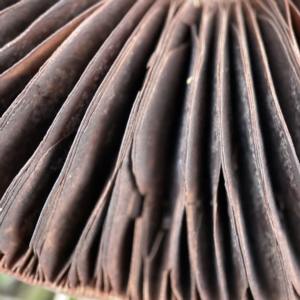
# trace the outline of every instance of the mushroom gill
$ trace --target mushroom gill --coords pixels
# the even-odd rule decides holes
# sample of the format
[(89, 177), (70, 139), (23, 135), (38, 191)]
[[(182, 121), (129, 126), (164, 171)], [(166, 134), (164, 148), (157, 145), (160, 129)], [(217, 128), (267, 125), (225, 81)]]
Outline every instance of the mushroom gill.
[(135, 300), (300, 299), (300, 114), (300, 0), (292, 0), (1, 0), (0, 8), (0, 271), (14, 276), (28, 283), (79, 296), (116, 298)]

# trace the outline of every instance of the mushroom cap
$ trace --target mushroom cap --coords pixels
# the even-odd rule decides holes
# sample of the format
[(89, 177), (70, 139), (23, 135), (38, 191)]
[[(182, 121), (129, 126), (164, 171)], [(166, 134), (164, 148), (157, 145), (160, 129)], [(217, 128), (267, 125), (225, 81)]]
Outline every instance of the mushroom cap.
[(2, 0), (0, 6), (0, 271), (14, 276), (28, 283), (79, 296), (138, 300), (197, 299), (295, 299), (300, 297), (300, 94), (300, 0), (293, 0)]

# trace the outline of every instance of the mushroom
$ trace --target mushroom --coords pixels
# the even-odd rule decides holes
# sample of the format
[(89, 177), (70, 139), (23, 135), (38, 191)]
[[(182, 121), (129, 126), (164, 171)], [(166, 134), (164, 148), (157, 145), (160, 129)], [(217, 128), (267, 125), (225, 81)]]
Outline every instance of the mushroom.
[(238, 299), (295, 299), (300, 297), (300, 132), (300, 0), (290, 0), (4, 0), (0, 7), (0, 271), (32, 284), (78, 296), (115, 299)]

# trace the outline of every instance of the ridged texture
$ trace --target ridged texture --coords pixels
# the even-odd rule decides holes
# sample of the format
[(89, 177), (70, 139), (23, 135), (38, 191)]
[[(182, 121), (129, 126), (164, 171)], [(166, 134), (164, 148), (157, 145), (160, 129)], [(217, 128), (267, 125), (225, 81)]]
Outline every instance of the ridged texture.
[(300, 299), (300, 116), (300, 0), (282, 0), (193, 1), (143, 0), (5, 0), (0, 3), (0, 194), (0, 271), (11, 274), (27, 282), (76, 295), (141, 300)]

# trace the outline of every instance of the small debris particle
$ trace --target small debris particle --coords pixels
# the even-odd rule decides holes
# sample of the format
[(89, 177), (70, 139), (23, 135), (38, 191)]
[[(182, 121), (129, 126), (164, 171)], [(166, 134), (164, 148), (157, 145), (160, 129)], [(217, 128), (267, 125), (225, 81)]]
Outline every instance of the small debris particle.
[(190, 85), (193, 80), (193, 77), (192, 76), (188, 78), (186, 82), (188, 86), (189, 85)]

